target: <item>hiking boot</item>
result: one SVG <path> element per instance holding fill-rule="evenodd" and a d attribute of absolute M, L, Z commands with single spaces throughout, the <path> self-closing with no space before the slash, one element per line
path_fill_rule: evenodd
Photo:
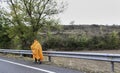
<path fill-rule="evenodd" d="M 38 64 L 42 64 L 42 63 L 39 58 L 38 63 Z"/>

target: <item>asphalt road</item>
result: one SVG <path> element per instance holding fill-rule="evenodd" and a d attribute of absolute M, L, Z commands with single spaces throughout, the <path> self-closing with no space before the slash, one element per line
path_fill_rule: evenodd
<path fill-rule="evenodd" d="M 65 68 L 54 66 L 42 64 L 34 64 L 33 62 L 29 61 L 27 61 L 19 59 L 4 57 L 0 56 L 0 73 L 84 73 L 76 70 L 73 70 Z"/>

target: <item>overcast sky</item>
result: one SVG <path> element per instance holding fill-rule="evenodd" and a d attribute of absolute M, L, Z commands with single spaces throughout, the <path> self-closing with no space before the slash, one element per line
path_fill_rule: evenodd
<path fill-rule="evenodd" d="M 75 21 L 75 24 L 120 24 L 120 0 L 64 0 L 62 1 L 67 1 L 68 3 L 67 10 L 63 11 L 65 12 L 59 15 L 59 16 L 61 20 L 62 24 L 68 24 L 72 21 Z M 3 7 L 5 5 L 4 3 Z M 63 0 L 59 0 L 61 1 Z"/>
<path fill-rule="evenodd" d="M 72 21 L 75 21 L 76 24 L 120 24 L 120 0 L 65 0 L 68 2 L 68 6 L 67 10 L 63 13 L 58 16 L 60 17 L 63 24 L 68 24 Z"/>

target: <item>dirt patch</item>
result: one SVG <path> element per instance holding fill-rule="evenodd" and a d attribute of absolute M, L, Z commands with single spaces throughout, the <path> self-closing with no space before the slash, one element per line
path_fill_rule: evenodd
<path fill-rule="evenodd" d="M 53 63 L 59 66 L 68 68 L 75 69 L 82 71 L 86 73 L 111 73 L 111 63 L 110 62 L 100 61 L 86 60 L 80 59 L 66 58 L 57 57 L 53 57 L 52 60 Z M 119 73 L 120 71 L 120 63 L 115 63 L 115 73 Z"/>

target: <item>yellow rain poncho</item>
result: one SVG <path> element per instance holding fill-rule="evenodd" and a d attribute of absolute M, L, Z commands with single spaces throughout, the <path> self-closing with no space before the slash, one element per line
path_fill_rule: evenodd
<path fill-rule="evenodd" d="M 37 58 L 35 59 L 40 60 L 38 59 L 43 60 L 44 56 L 43 58 L 42 47 L 40 44 L 37 40 L 34 40 L 34 42 L 31 46 L 31 48 L 33 55 L 33 59 Z"/>

